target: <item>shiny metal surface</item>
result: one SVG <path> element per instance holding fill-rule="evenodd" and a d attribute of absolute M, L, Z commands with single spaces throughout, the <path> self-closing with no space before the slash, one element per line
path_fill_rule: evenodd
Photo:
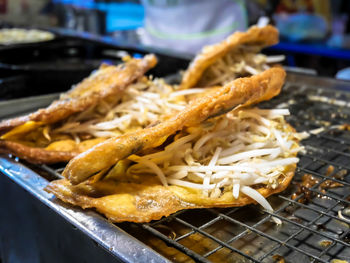
<path fill-rule="evenodd" d="M 58 99 L 59 95 L 60 94 L 48 94 L 50 95 L 45 95 L 23 98 L 4 101 L 0 101 L 0 119 L 6 118 L 10 118 L 14 116 L 17 116 L 22 114 L 27 113 L 35 109 L 48 106 L 53 100 Z"/>
<path fill-rule="evenodd" d="M 104 248 L 119 259 L 125 262 L 170 262 L 157 253 L 110 222 L 93 211 L 84 211 L 81 209 L 67 205 L 55 199 L 53 195 L 44 191 L 48 181 L 23 165 L 10 158 L 5 156 L 0 156 L 0 171 L 26 190 L 32 194 L 35 198 L 39 200 L 91 238 L 97 242 L 100 246 Z"/>

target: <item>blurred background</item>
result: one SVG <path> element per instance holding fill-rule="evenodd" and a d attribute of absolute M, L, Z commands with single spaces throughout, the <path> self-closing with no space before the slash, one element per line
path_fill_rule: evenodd
<path fill-rule="evenodd" d="M 223 39 L 236 30 L 244 30 L 260 21 L 268 21 L 278 27 L 281 37 L 280 43 L 267 51 L 268 53 L 285 54 L 287 58 L 285 62 L 286 66 L 312 69 L 320 75 L 349 79 L 348 67 L 350 67 L 350 1 L 346 0 L 219 0 L 113 0 L 104 1 L 98 0 L 0 0 L 0 19 L 2 27 L 16 27 L 63 28 L 76 32 L 87 32 L 98 35 L 109 36 L 117 43 L 148 46 L 192 55 L 199 51 L 203 45 L 214 43 Z"/>

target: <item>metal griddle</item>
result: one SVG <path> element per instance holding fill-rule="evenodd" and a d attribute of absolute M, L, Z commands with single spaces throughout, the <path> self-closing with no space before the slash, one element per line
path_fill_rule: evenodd
<path fill-rule="evenodd" d="M 267 108 L 281 107 L 290 109 L 291 115 L 287 120 L 299 131 L 307 131 L 324 127 L 324 131 L 310 137 L 302 142 L 307 152 L 299 154 L 300 159 L 294 179 L 286 191 L 268 198 L 275 211 L 271 213 L 264 211 L 257 205 L 236 208 L 183 210 L 163 219 L 145 224 L 126 223 L 114 224 L 92 210 L 85 210 L 65 204 L 43 190 L 50 180 L 60 178 L 63 167 L 42 165 L 32 165 L 12 157 L 4 156 L 0 157 L 0 171 L 6 176 L 33 196 L 33 202 L 45 204 L 46 208 L 37 210 L 53 210 L 54 217 L 63 218 L 65 223 L 69 222 L 73 227 L 65 227 L 66 236 L 75 231 L 96 242 L 98 249 L 104 248 L 109 256 L 113 254 L 115 261 L 139 262 L 165 262 L 169 261 L 182 262 L 274 262 L 283 258 L 286 262 L 329 262 L 335 259 L 350 261 L 350 212 L 344 208 L 350 207 L 350 131 L 337 129 L 333 126 L 350 122 L 350 83 L 312 76 L 289 73 L 285 87 L 280 95 L 268 102 L 261 103 L 258 107 Z M 304 174 L 310 174 L 319 181 L 309 189 L 310 201 L 305 203 L 298 202 L 304 194 L 299 195 L 295 200 L 291 198 Z M 85 241 L 75 243 L 67 241 L 60 246 L 67 245 L 65 249 L 74 249 L 82 258 L 88 251 L 81 246 L 86 246 Z M 0 105 L 0 111 L 3 115 L 16 113 L 17 106 L 15 102 Z M 327 180 L 343 184 L 343 186 L 321 190 L 319 186 Z M 37 98 L 35 108 L 46 105 L 50 99 Z M 279 227 L 270 220 L 273 215 L 284 223 Z M 342 211 L 347 220 L 339 218 L 338 211 Z M 327 170 L 331 164 L 335 170 L 327 175 Z M 70 263 L 68 256 L 60 259 Z M 21 200 L 12 200 L 8 202 L 21 203 Z M 6 194 L 0 192 L 0 200 Z"/>

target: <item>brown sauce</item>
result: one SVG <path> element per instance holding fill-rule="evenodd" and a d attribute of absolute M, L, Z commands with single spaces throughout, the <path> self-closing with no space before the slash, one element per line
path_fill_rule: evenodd
<path fill-rule="evenodd" d="M 321 181 L 317 178 L 316 178 L 310 174 L 304 174 L 302 177 L 302 181 L 298 185 L 297 191 L 296 192 L 292 194 L 291 199 L 294 200 L 298 197 L 303 194 L 303 196 L 299 199 L 298 200 L 299 203 L 308 203 L 314 196 L 316 194 L 309 189 L 320 182 Z M 321 193 L 325 194 L 327 189 L 328 189 L 345 186 L 342 183 L 336 182 L 330 179 L 328 179 L 321 183 L 318 188 Z M 329 165 L 326 171 L 325 176 L 334 178 L 340 180 L 342 180 L 347 173 L 346 169 L 341 170 L 334 174 L 335 169 L 333 165 Z M 326 197 L 321 195 L 317 195 L 322 198 L 328 198 Z"/>
<path fill-rule="evenodd" d="M 310 174 L 304 174 L 302 177 L 302 181 L 298 186 L 298 188 L 296 192 L 291 196 L 292 200 L 294 200 L 301 195 L 304 194 L 298 201 L 300 203 L 308 203 L 314 195 L 314 193 L 309 189 L 312 187 L 319 182 L 319 181 Z"/>
<path fill-rule="evenodd" d="M 326 180 L 320 184 L 319 188 L 321 191 L 321 192 L 325 193 L 326 188 L 327 189 L 339 187 L 343 186 L 343 184 L 336 182 L 332 180 Z M 325 176 L 330 177 L 334 172 L 334 167 L 333 165 L 329 165 L 326 171 L 326 172 Z M 336 176 L 339 172 L 331 176 L 336 179 L 337 179 Z"/>

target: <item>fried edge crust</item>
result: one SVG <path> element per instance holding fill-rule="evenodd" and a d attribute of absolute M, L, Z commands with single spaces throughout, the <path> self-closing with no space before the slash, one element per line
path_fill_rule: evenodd
<path fill-rule="evenodd" d="M 2 121 L 0 124 L 0 134 L 10 130 L 29 121 L 33 121 L 41 125 L 54 123 L 64 119 L 75 113 L 83 111 L 94 105 L 105 98 L 114 97 L 120 93 L 131 83 L 144 75 L 145 72 L 156 65 L 157 61 L 155 56 L 153 54 L 145 56 L 143 59 L 133 59 L 125 64 L 116 67 L 110 66 L 102 65 L 98 73 L 91 76 L 85 79 L 79 84 L 71 90 L 65 94 L 63 99 L 55 101 L 48 107 L 37 111 L 28 115 L 17 118 Z M 27 146 L 17 142 L 5 139 L 0 141 L 0 153 L 9 153 L 33 163 L 48 163 L 67 162 L 80 153 L 78 152 L 71 152 L 47 150 L 43 148 Z"/>
<path fill-rule="evenodd" d="M 16 118 L 5 120 L 0 123 L 0 134 L 3 134 L 16 127 L 29 121 L 39 122 L 43 124 L 51 124 L 67 118 L 69 116 L 75 113 L 84 111 L 93 105 L 106 98 L 112 97 L 123 91 L 128 85 L 140 77 L 144 75 L 145 72 L 156 65 L 157 61 L 155 55 L 151 54 L 141 59 L 133 59 L 124 64 L 117 66 L 112 66 L 102 65 L 95 75 L 93 74 L 85 79 L 71 90 L 64 94 L 63 98 L 55 101 L 46 108 L 42 109 L 30 114 Z"/>
<path fill-rule="evenodd" d="M 79 154 L 77 152 L 57 151 L 47 150 L 43 148 L 32 147 L 24 145 L 20 143 L 9 141 L 0 141 L 0 153 L 12 154 L 15 156 L 25 160 L 32 163 L 41 164 L 49 164 L 63 162 L 67 162 Z"/>
<path fill-rule="evenodd" d="M 209 46 L 204 47 L 202 51 L 198 54 L 190 64 L 188 68 L 184 74 L 182 81 L 180 85 L 180 89 L 187 89 L 193 87 L 197 84 L 201 77 L 204 71 L 218 59 L 222 57 L 229 52 L 237 48 L 242 45 L 255 45 L 259 46 L 263 48 L 267 46 L 273 45 L 278 43 L 279 34 L 276 28 L 270 25 L 261 28 L 256 26 L 252 26 L 248 31 L 244 32 L 236 32 L 220 43 Z"/>
<path fill-rule="evenodd" d="M 136 132 L 128 133 L 118 137 L 109 139 L 80 154 L 69 162 L 62 174 L 73 184 L 77 184 L 82 182 L 102 170 L 106 169 L 121 160 L 141 150 L 156 147 L 160 145 L 165 141 L 167 137 L 186 126 L 193 126 L 211 117 L 222 114 L 238 107 L 247 106 L 264 100 L 268 100 L 280 93 L 286 74 L 282 68 L 275 67 L 251 77 L 237 79 L 194 100 L 182 111 L 157 125 Z"/>
<path fill-rule="evenodd" d="M 50 183 L 45 190 L 52 193 L 58 198 L 68 203 L 84 208 L 94 208 L 113 222 L 121 222 L 126 221 L 139 223 L 153 220 L 157 220 L 183 209 L 243 206 L 257 202 L 241 192 L 237 199 L 234 199 L 231 191 L 226 192 L 218 198 L 212 198 L 203 196 L 201 190 L 177 186 L 170 186 L 166 187 L 161 185 L 156 177 L 144 176 L 141 175 L 138 179 L 132 178 L 127 181 L 115 181 L 111 180 L 101 181 L 91 184 L 85 182 L 78 185 L 73 185 L 66 179 L 57 180 Z M 278 187 L 274 189 L 270 188 L 262 187 L 256 190 L 266 198 L 270 195 L 284 191 L 290 183 L 295 173 L 296 164 L 286 166 L 284 172 L 284 177 L 280 177 Z M 295 132 L 291 126 L 286 125 L 286 129 Z M 289 157 L 296 156 L 296 153 Z"/>

